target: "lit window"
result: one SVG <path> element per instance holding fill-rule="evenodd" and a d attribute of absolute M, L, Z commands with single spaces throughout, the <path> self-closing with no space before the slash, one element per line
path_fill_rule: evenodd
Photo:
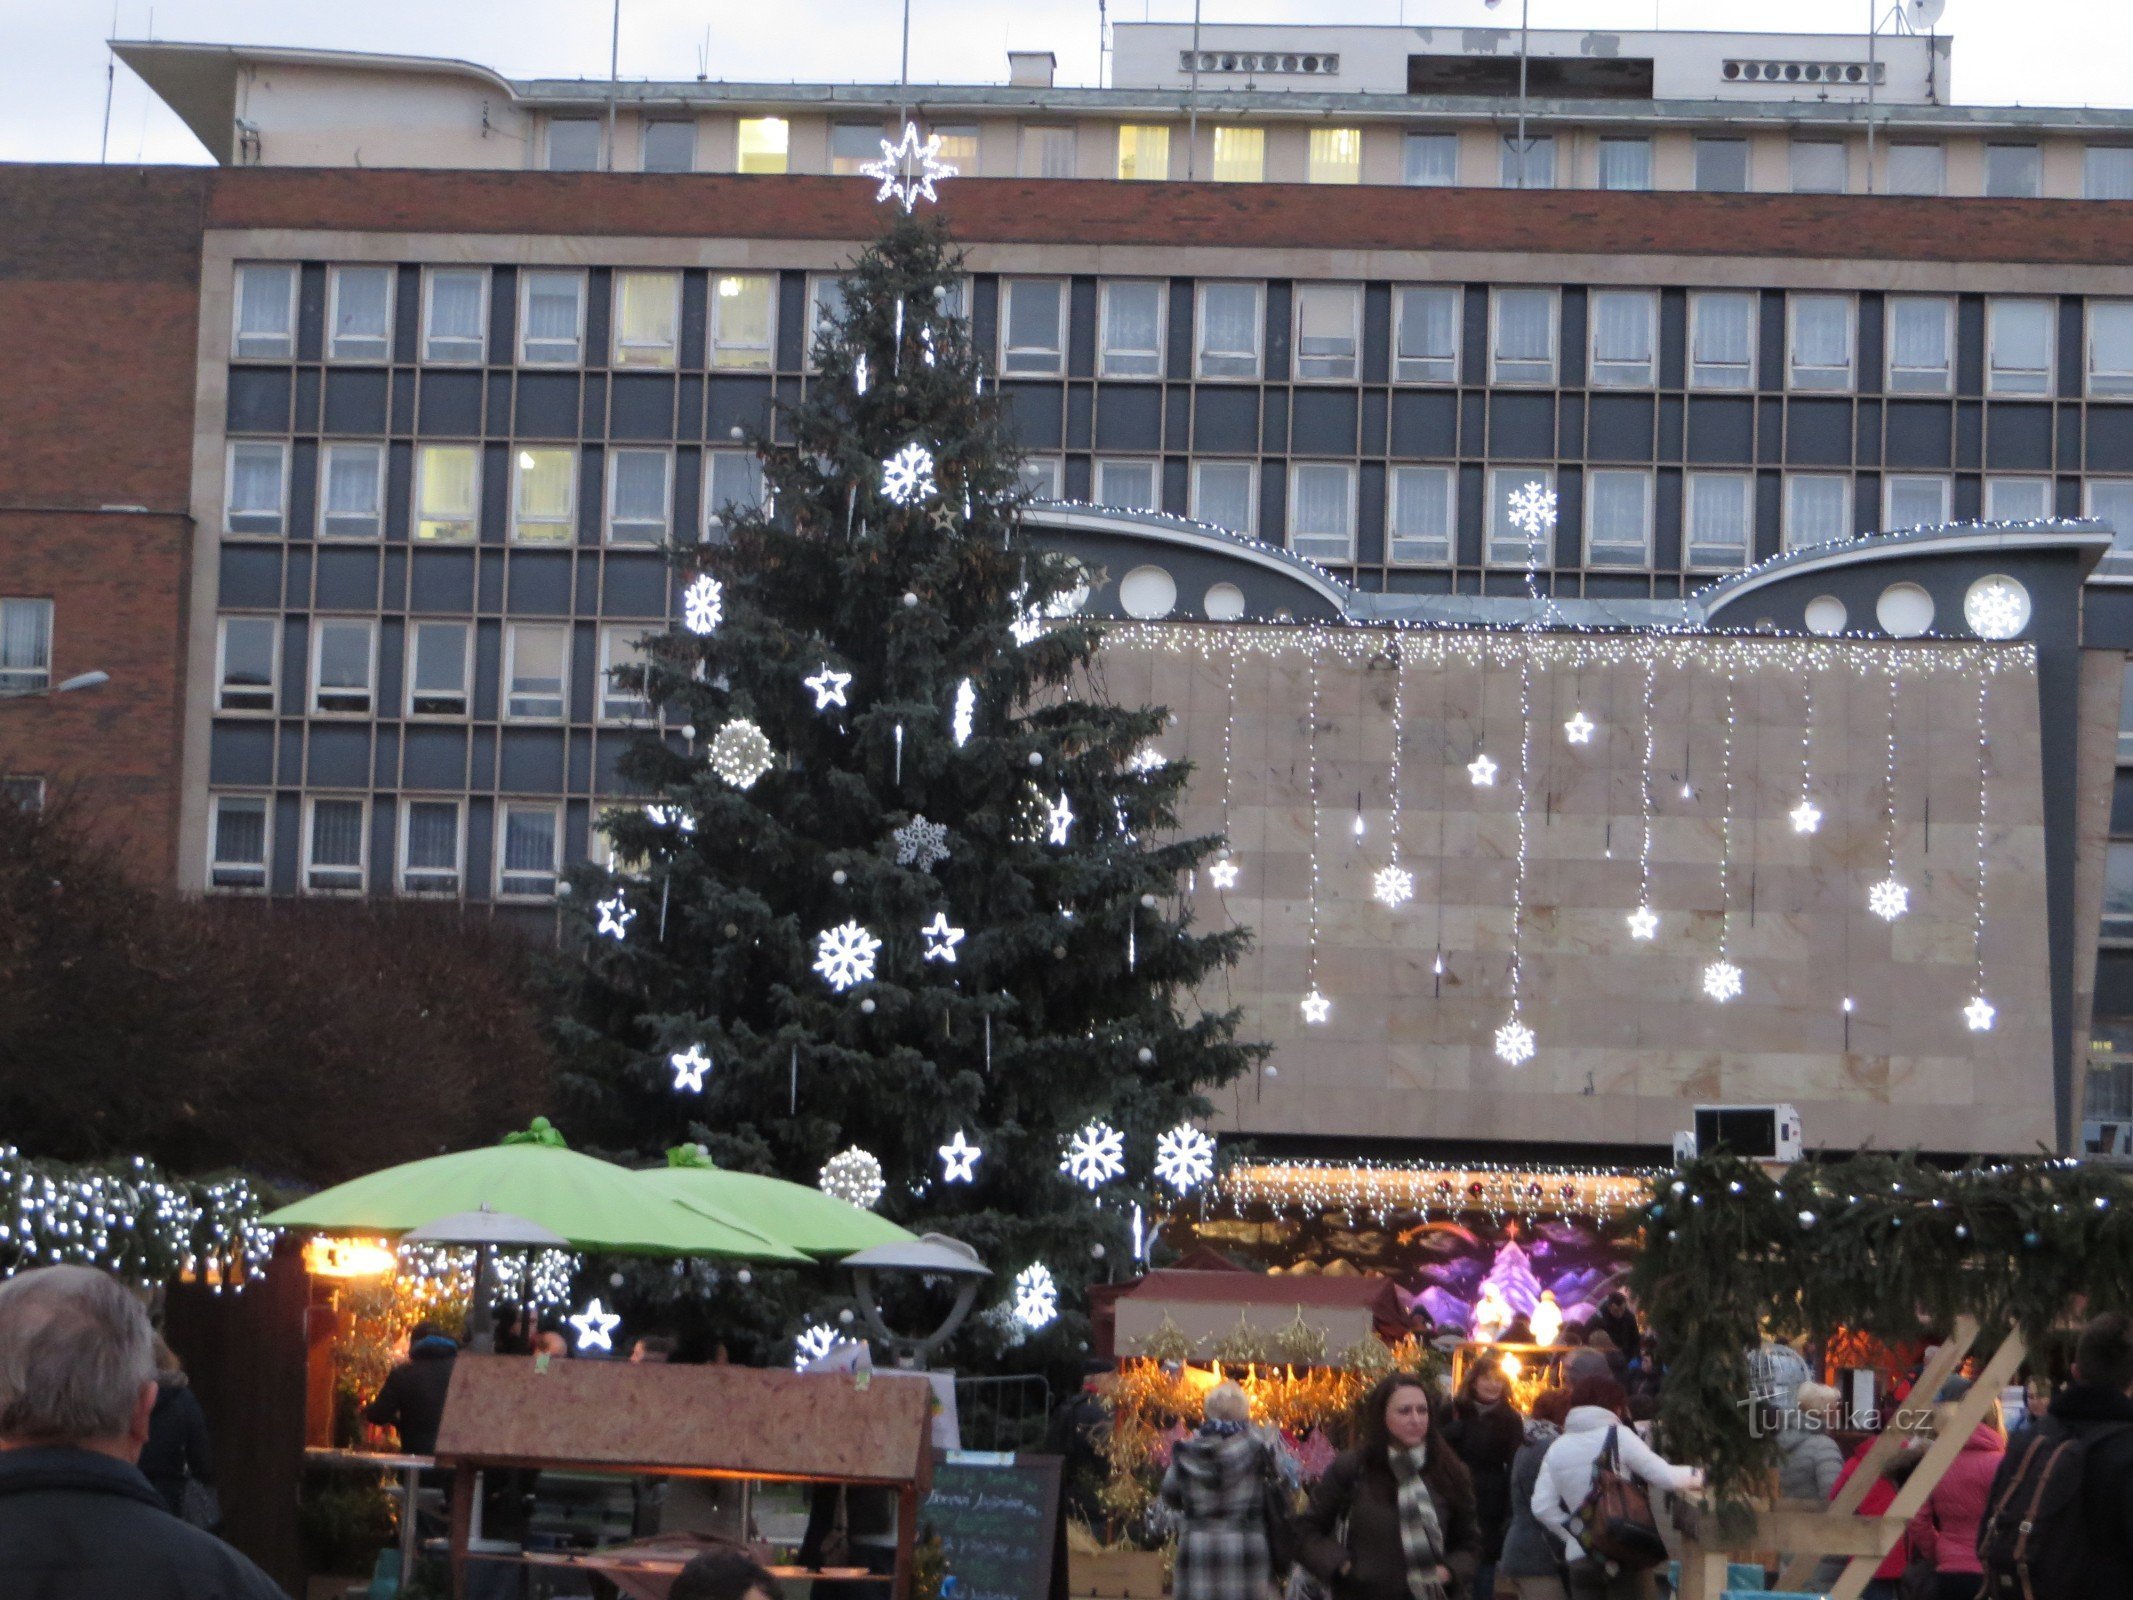
<path fill-rule="evenodd" d="M 238 441 L 229 445 L 225 532 L 237 534 L 280 535 L 285 531 L 286 515 L 288 446 L 282 442 Z"/>
<path fill-rule="evenodd" d="M 808 318 L 809 344 L 804 357 L 807 370 L 816 370 L 815 345 L 824 340 L 834 341 L 837 335 L 837 323 L 844 316 L 846 307 L 846 285 L 840 276 L 810 276 L 808 283 L 809 314 Z"/>
<path fill-rule="evenodd" d="M 1194 463 L 1191 479 L 1191 517 L 1245 535 L 1256 533 L 1257 473 L 1254 463 L 1237 461 L 1201 461 Z"/>
<path fill-rule="evenodd" d="M 380 443 L 335 442 L 324 445 L 321 452 L 318 533 L 321 539 L 377 539 L 382 535 L 385 470 L 385 446 Z"/>
<path fill-rule="evenodd" d="M 1201 378 L 1257 378 L 1260 371 L 1263 285 L 1254 283 L 1210 282 L 1199 285 L 1196 372 Z"/>
<path fill-rule="evenodd" d="M 462 853 L 461 802 L 456 799 L 407 799 L 402 804 L 400 890 L 408 895 L 458 895 L 460 888 Z"/>
<path fill-rule="evenodd" d="M 506 626 L 504 675 L 506 684 L 505 717 L 515 720 L 560 720 L 564 714 L 569 641 L 568 626 L 557 623 L 511 623 Z"/>
<path fill-rule="evenodd" d="M 1852 387 L 1854 303 L 1848 295 L 1822 294 L 1794 294 L 1789 297 L 1790 335 L 1789 381 L 1792 388 L 1807 390 L 1843 390 Z"/>
<path fill-rule="evenodd" d="M 1064 281 L 1056 279 L 1009 279 L 1002 281 L 1001 340 L 1000 368 L 1004 374 L 1049 375 L 1063 372 L 1067 295 Z"/>
<path fill-rule="evenodd" d="M 389 358 L 395 269 L 384 266 L 335 266 L 329 278 L 328 355 L 330 360 L 380 362 Z"/>
<path fill-rule="evenodd" d="M 1748 143 L 1744 139 L 1699 137 L 1694 140 L 1694 189 L 1706 192 L 1745 192 L 1748 187 Z"/>
<path fill-rule="evenodd" d="M 2133 301 L 2092 301 L 2088 303 L 2087 380 L 2088 393 L 2095 395 L 2118 396 L 2133 394 Z"/>
<path fill-rule="evenodd" d="M 1458 377 L 1462 291 L 1452 286 L 1406 286 L 1393 289 L 1394 335 L 1394 379 L 1403 382 L 1453 383 Z"/>
<path fill-rule="evenodd" d="M 642 170 L 651 173 L 688 173 L 695 167 L 696 127 L 692 121 L 658 120 L 649 122 L 644 126 L 642 141 Z"/>
<path fill-rule="evenodd" d="M 0 695 L 39 692 L 48 687 L 51 673 L 51 650 L 54 602 L 40 598 L 0 598 Z"/>
<path fill-rule="evenodd" d="M 762 509 L 765 491 L 762 464 L 754 451 L 723 449 L 705 451 L 705 542 L 724 542 L 731 512 L 750 515 Z"/>
<path fill-rule="evenodd" d="M 497 856 L 497 895 L 505 899 L 552 899 L 557 888 L 559 829 L 557 809 L 551 802 L 503 801 L 501 825 L 502 846 Z"/>
<path fill-rule="evenodd" d="M 679 273 L 624 271 L 614 275 L 614 300 L 613 363 L 618 366 L 671 368 L 676 364 L 679 332 L 681 279 Z"/>
<path fill-rule="evenodd" d="M 1894 393 L 1947 393 L 1952 386 L 1952 335 L 1955 302 L 1945 297 L 1891 296 L 1888 301 L 1888 331 L 1887 388 Z"/>
<path fill-rule="evenodd" d="M 1753 542 L 1754 494 L 1751 474 L 1696 472 L 1687 475 L 1685 498 L 1686 565 L 1697 570 L 1737 570 L 1747 566 Z"/>
<path fill-rule="evenodd" d="M 1788 474 L 1784 481 L 1782 532 L 1784 549 L 1792 550 L 1848 538 L 1852 531 L 1852 481 L 1842 474 Z"/>
<path fill-rule="evenodd" d="M 1309 182 L 1325 184 L 1355 184 L 1360 182 L 1361 133 L 1359 128 L 1312 128 L 1309 133 L 1307 177 Z"/>
<path fill-rule="evenodd" d="M 1404 564 L 1445 565 L 1453 559 L 1456 474 L 1447 466 L 1401 466 L 1394 466 L 1389 475 L 1388 533 L 1390 561 Z"/>
<path fill-rule="evenodd" d="M 2052 480 L 2044 477 L 2009 476 L 1988 476 L 1983 483 L 1983 509 L 1986 520 L 2031 521 L 2044 519 L 2052 516 Z"/>
<path fill-rule="evenodd" d="M 1885 191 L 1891 195 L 1940 196 L 1945 188 L 1945 156 L 1943 147 L 1935 143 L 1895 143 L 1888 150 Z"/>
<path fill-rule="evenodd" d="M 1994 297 L 1987 300 L 1987 394 L 2047 396 L 2053 391 L 2052 372 L 2056 325 L 2054 302 L 2044 299 L 2014 299 Z"/>
<path fill-rule="evenodd" d="M 768 274 L 726 274 L 713 279 L 709 318 L 710 366 L 720 369 L 767 369 L 772 365 L 775 280 Z"/>
<path fill-rule="evenodd" d="M 1264 130 L 1256 127 L 1218 126 L 1213 130 L 1213 156 L 1211 177 L 1217 182 L 1261 182 L 1264 176 Z"/>
<path fill-rule="evenodd" d="M 1157 125 L 1124 125 L 1119 128 L 1116 176 L 1121 180 L 1138 181 L 1161 181 L 1169 176 L 1169 127 Z"/>
<path fill-rule="evenodd" d="M 1500 182 L 1503 187 L 1531 189 L 1543 189 L 1555 187 L 1556 141 L 1552 135 L 1529 135 L 1522 146 L 1514 136 L 1507 136 L 1502 140 Z"/>
<path fill-rule="evenodd" d="M 838 122 L 831 125 L 829 146 L 830 170 L 833 175 L 859 175 L 862 165 L 882 161 L 883 126 L 877 122 Z"/>
<path fill-rule="evenodd" d="M 274 617 L 223 617 L 220 627 L 217 710 L 224 712 L 273 712 L 275 704 L 280 625 Z"/>
<path fill-rule="evenodd" d="M 2088 478 L 2084 485 L 2084 515 L 2108 523 L 2114 534 L 2112 554 L 2118 557 L 2133 549 L 2133 478 Z M 2126 702 L 2128 712 L 2133 712 L 2133 697 Z"/>
<path fill-rule="evenodd" d="M 593 171 L 601 166 L 602 127 L 597 118 L 554 118 L 548 124 L 547 167 L 553 171 Z"/>
<path fill-rule="evenodd" d="M 1618 191 L 1648 191 L 1652 186 L 1652 146 L 1649 138 L 1603 137 L 1599 142 L 1597 175 L 1599 189 Z"/>
<path fill-rule="evenodd" d="M 1890 474 L 1884 482 L 1884 528 L 1890 530 L 1937 525 L 1947 521 L 1951 495 L 1951 481 L 1944 475 L 1914 474 Z"/>
<path fill-rule="evenodd" d="M 610 544 L 660 544 L 669 535 L 671 460 L 669 451 L 658 448 L 618 448 L 609 453 L 606 537 Z"/>
<path fill-rule="evenodd" d="M 2133 147 L 2090 145 L 2084 151 L 2084 196 L 2090 199 L 2120 200 L 2133 199 Z"/>
<path fill-rule="evenodd" d="M 2041 148 L 2033 144 L 1988 144 L 1985 149 L 1983 193 L 1988 197 L 2033 198 L 2041 195 Z"/>
<path fill-rule="evenodd" d="M 1095 463 L 1096 501 L 1102 505 L 1119 509 L 1160 510 L 1156 463 L 1150 460 L 1101 459 Z"/>
<path fill-rule="evenodd" d="M 928 131 L 939 138 L 938 159 L 955 168 L 960 176 L 977 176 L 979 151 L 977 127 L 969 124 L 932 124 Z"/>
<path fill-rule="evenodd" d="M 568 543 L 572 539 L 576 480 L 576 454 L 574 449 L 521 447 L 515 453 L 512 538 L 521 543 Z"/>
<path fill-rule="evenodd" d="M 738 170 L 744 174 L 783 174 L 788 167 L 789 125 L 785 118 L 771 116 L 739 119 L 737 136 Z M 877 157 L 879 153 L 877 144 L 874 152 Z"/>
<path fill-rule="evenodd" d="M 375 670 L 376 623 L 369 620 L 322 617 L 314 619 L 313 631 L 311 711 L 325 715 L 367 715 L 372 711 Z"/>
<path fill-rule="evenodd" d="M 1458 183 L 1458 137 L 1455 133 L 1411 132 L 1405 135 L 1403 181 L 1408 186 L 1452 186 Z"/>
<path fill-rule="evenodd" d="M 424 315 L 424 361 L 438 364 L 478 364 L 484 358 L 488 274 L 485 269 L 431 269 L 427 275 Z"/>
<path fill-rule="evenodd" d="M 1822 140 L 1794 140 L 1791 145 L 1791 186 L 1794 193 L 1838 194 L 1846 192 L 1848 185 L 1848 154 L 1843 142 Z"/>
<path fill-rule="evenodd" d="M 1752 390 L 1755 380 L 1756 329 L 1756 296 L 1751 292 L 1700 292 L 1690 296 L 1690 388 Z"/>
<path fill-rule="evenodd" d="M 577 272 L 529 271 L 522 275 L 520 359 L 525 364 L 576 365 L 581 358 L 585 278 Z"/>
<path fill-rule="evenodd" d="M 1018 468 L 1018 479 L 1021 491 L 1033 500 L 1056 500 L 1060 498 L 1063 462 L 1057 457 L 1024 457 Z"/>
<path fill-rule="evenodd" d="M 1071 126 L 1026 126 L 1022 129 L 1018 174 L 1024 177 L 1063 179 L 1077 176 L 1076 130 Z"/>
<path fill-rule="evenodd" d="M 1490 566 L 1523 567 L 1537 555 L 1537 566 L 1544 571 L 1554 565 L 1552 535 L 1544 529 L 1537 537 L 1511 519 L 1512 499 L 1529 484 L 1537 484 L 1550 492 L 1556 488 L 1554 471 L 1546 466 L 1508 465 L 1490 468 L 1488 478 L 1488 509 L 1485 536 L 1485 558 Z"/>
<path fill-rule="evenodd" d="M 1346 464 L 1300 463 L 1291 467 L 1288 515 L 1289 548 L 1294 553 L 1319 562 L 1346 563 L 1355 560 L 1355 468 Z"/>
<path fill-rule="evenodd" d="M 1556 373 L 1557 298 L 1554 290 L 1530 288 L 1500 288 L 1492 293 L 1493 334 L 1492 363 L 1494 381 L 1505 384 L 1553 384 Z"/>
<path fill-rule="evenodd" d="M 425 444 L 417 446 L 415 537 L 418 542 L 470 542 L 475 536 L 478 508 L 479 452 L 476 446 L 465 444 Z"/>
<path fill-rule="evenodd" d="M 232 357 L 236 359 L 292 359 L 295 351 L 296 271 L 294 265 L 246 263 L 236 269 Z"/>
<path fill-rule="evenodd" d="M 1294 294 L 1294 353 L 1295 377 L 1300 380 L 1352 381 L 1356 377 L 1360 331 L 1362 292 L 1356 285 L 1297 284 Z"/>
<path fill-rule="evenodd" d="M 1646 567 L 1651 563 L 1653 475 L 1645 470 L 1595 469 L 1587 473 L 1585 486 L 1586 562 L 1593 567 Z"/>
<path fill-rule="evenodd" d="M 647 666 L 648 658 L 641 642 L 644 634 L 642 624 L 605 627 L 601 633 L 600 719 L 609 722 L 641 722 L 649 719 L 652 710 L 644 689 L 626 687 L 618 678 L 618 674 Z"/>
<path fill-rule="evenodd" d="M 1590 382 L 1594 387 L 1650 387 L 1653 382 L 1657 296 L 1642 290 L 1594 290 L 1590 298 L 1591 343 Z"/>
<path fill-rule="evenodd" d="M 1158 377 L 1162 375 L 1168 287 L 1164 282 L 1106 280 L 1102 285 L 1100 325 L 1100 375 L 1107 377 Z"/>
<path fill-rule="evenodd" d="M 212 888 L 231 890 L 264 890 L 267 884 L 269 805 L 264 795 L 218 795 L 214 797 L 209 852 L 209 883 Z"/>
<path fill-rule="evenodd" d="M 468 714 L 469 661 L 473 625 L 463 621 L 415 620 L 409 626 L 407 713 L 419 717 L 462 717 Z"/>

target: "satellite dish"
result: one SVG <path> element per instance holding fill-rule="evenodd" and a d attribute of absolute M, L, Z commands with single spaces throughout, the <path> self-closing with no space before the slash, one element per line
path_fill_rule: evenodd
<path fill-rule="evenodd" d="M 1907 22 L 1915 29 L 1931 29 L 1944 12 L 1946 0 L 1904 0 L 1904 11 Z"/>

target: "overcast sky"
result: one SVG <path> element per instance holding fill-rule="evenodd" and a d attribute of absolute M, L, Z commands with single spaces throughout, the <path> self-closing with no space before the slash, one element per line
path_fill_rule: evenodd
<path fill-rule="evenodd" d="M 611 9 L 604 0 L 117 0 L 115 36 L 457 56 L 517 77 L 605 77 L 608 69 Z M 894 81 L 898 67 L 900 0 L 622 0 L 620 71 L 625 78 L 690 79 L 706 50 L 711 78 L 764 81 Z M 1954 94 L 1965 103 L 2128 105 L 2124 63 L 2133 55 L 2133 0 L 1950 0 L 1939 26 L 1955 38 Z M 114 36 L 112 0 L 0 0 L 0 160 L 96 161 L 106 98 L 106 38 Z M 912 0 L 913 81 L 999 82 L 1007 47 L 1053 50 L 1064 84 L 1095 84 L 1098 70 L 1099 0 Z M 1535 27 L 1864 30 L 1873 0 L 1531 0 Z M 1491 9 L 1475 0 L 1204 0 L 1203 21 L 1515 24 L 1519 0 Z M 108 155 L 113 161 L 188 162 L 208 159 L 197 142 L 122 65 L 113 84 Z M 1189 20 L 1192 0 L 1110 0 L 1112 21 Z"/>

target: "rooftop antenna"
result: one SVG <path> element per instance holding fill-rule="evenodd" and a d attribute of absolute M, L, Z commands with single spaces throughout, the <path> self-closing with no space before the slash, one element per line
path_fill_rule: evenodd
<path fill-rule="evenodd" d="M 708 77 L 708 63 L 710 51 L 711 31 L 707 25 L 703 42 L 698 49 L 698 70 L 697 81 L 704 82 Z"/>
<path fill-rule="evenodd" d="M 908 124 L 910 120 L 909 87 L 909 59 L 911 0 L 903 0 L 902 15 L 902 37 L 900 75 L 900 97 L 901 101 L 899 123 Z"/>
<path fill-rule="evenodd" d="M 1105 59 L 1108 48 L 1108 33 L 1106 0 L 1096 0 L 1099 14 L 1099 59 L 1098 88 L 1105 87 Z"/>

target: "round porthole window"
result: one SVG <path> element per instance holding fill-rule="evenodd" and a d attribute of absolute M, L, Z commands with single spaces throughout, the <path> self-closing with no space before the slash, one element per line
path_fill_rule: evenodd
<path fill-rule="evenodd" d="M 1120 604 L 1129 616 L 1140 619 L 1156 619 L 1168 615 L 1176 605 L 1177 593 L 1175 581 L 1165 569 L 1152 564 L 1138 567 L 1128 572 L 1121 581 L 1119 590 Z"/>
<path fill-rule="evenodd" d="M 1809 633 L 1822 636 L 1832 636 L 1842 633 L 1848 621 L 1848 611 L 1844 603 L 1835 596 L 1825 594 L 1810 600 L 1804 610 L 1804 624 Z"/>
<path fill-rule="evenodd" d="M 1226 582 L 1217 582 L 1208 588 L 1203 598 L 1203 612 L 1210 620 L 1229 621 L 1241 619 L 1245 612 L 1245 596 L 1237 585 Z"/>
<path fill-rule="evenodd" d="M 1935 612 L 1933 600 L 1926 590 L 1914 583 L 1903 582 L 1891 585 L 1882 592 L 1876 603 L 1876 619 L 1883 630 L 1892 637 L 1907 638 L 1923 635 L 1931 627 Z"/>
<path fill-rule="evenodd" d="M 2029 624 L 2033 605 L 2025 586 L 2010 576 L 1996 574 L 1977 579 L 1966 592 L 1963 608 L 1965 622 L 1978 637 L 1989 640 L 2013 639 Z"/>

